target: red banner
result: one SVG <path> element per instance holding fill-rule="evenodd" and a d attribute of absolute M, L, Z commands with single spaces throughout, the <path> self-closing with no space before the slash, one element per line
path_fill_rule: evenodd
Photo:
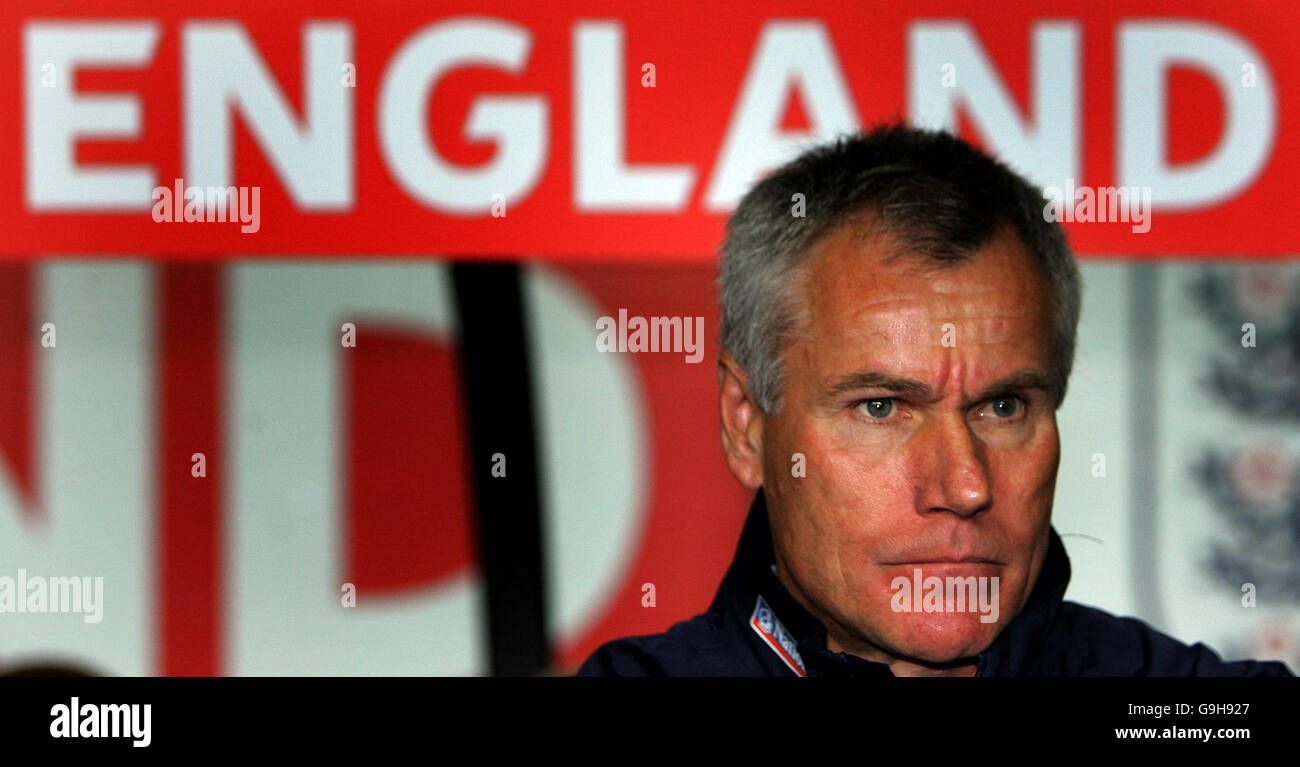
<path fill-rule="evenodd" d="M 896 117 L 958 131 L 1000 154 L 1043 186 L 1148 189 L 1152 202 L 1149 228 L 1074 220 L 1066 228 L 1081 254 L 1284 255 L 1300 251 L 1300 235 L 1291 223 L 1300 164 L 1296 46 L 1300 14 L 1283 2 L 1198 7 L 1191 17 L 1175 2 L 1045 3 L 1029 13 L 1022 2 L 897 4 L 789 3 L 660 5 L 565 2 L 527 6 L 512 2 L 373 3 L 262 3 L 21 2 L 0 11 L 0 69 L 15 86 L 5 91 L 0 141 L 11 161 L 0 166 L 0 204 L 11 216 L 0 253 L 9 258 L 49 254 L 154 254 L 171 257 L 253 254 L 531 256 L 585 260 L 709 260 L 721 239 L 726 214 L 753 180 L 809 142 Z M 187 221 L 182 201 L 200 200 L 205 187 L 231 189 L 230 216 Z"/>

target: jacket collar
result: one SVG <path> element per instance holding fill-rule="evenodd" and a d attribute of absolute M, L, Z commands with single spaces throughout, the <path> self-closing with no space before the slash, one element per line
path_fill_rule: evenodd
<path fill-rule="evenodd" d="M 759 598 L 763 599 L 797 645 L 799 658 L 810 676 L 892 676 L 887 665 L 828 650 L 825 626 L 792 597 L 775 572 L 772 539 L 764 495 L 760 488 L 751 507 L 732 563 L 711 608 L 744 625 L 749 624 Z M 1068 557 L 1055 529 L 1049 531 L 1049 549 L 1035 586 L 1021 611 L 986 650 L 977 656 L 976 676 L 1019 676 L 1033 667 L 1059 610 L 1071 573 Z"/>

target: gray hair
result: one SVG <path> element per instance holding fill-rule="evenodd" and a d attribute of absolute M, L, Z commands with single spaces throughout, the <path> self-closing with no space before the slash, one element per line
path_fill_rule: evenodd
<path fill-rule="evenodd" d="M 767 413 L 779 409 L 783 382 L 781 351 L 801 325 L 800 266 L 809 248 L 840 225 L 867 215 L 895 242 L 901 254 L 941 266 L 965 262 L 1006 227 L 1022 241 L 1047 280 L 1056 315 L 1052 335 L 1053 375 L 1059 407 L 1072 368 L 1081 300 L 1081 277 L 1061 226 L 1043 215 L 1046 197 L 1022 176 L 970 144 L 947 133 L 890 124 L 814 147 L 760 181 L 744 196 L 729 220 L 720 258 L 721 345 L 747 373 L 751 398 Z M 803 216 L 793 214 L 800 200 L 806 207 Z"/>

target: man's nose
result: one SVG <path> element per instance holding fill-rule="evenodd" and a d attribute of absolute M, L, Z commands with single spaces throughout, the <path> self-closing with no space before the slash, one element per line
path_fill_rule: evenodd
<path fill-rule="evenodd" d="M 918 504 L 920 512 L 949 512 L 964 517 L 970 517 L 987 508 L 992 500 L 984 446 L 976 439 L 964 417 L 957 414 L 945 414 L 925 426 L 926 436 L 916 447 L 919 451 L 918 459 L 922 467 L 922 475 Z"/>

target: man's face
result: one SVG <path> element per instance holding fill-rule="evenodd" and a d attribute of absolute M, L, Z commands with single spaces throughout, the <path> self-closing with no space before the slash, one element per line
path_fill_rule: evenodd
<path fill-rule="evenodd" d="M 785 382 L 778 412 L 760 416 L 762 482 L 767 494 L 779 570 L 798 598 L 826 623 L 832 648 L 876 659 L 941 664 L 973 656 L 984 650 L 1023 606 L 1045 558 L 1059 449 L 1051 373 L 1049 301 L 1046 284 L 1013 234 L 1000 235 L 964 263 L 940 269 L 905 258 L 886 260 L 889 251 L 877 240 L 859 238 L 850 227 L 840 227 L 808 254 L 802 292 L 808 312 L 804 332 L 784 346 Z M 962 613 L 949 601 L 940 612 L 901 612 L 899 577 L 913 583 L 917 568 L 924 578 L 998 578 L 997 613 L 968 604 Z M 794 476 L 792 455 L 804 455 L 805 476 Z"/>

